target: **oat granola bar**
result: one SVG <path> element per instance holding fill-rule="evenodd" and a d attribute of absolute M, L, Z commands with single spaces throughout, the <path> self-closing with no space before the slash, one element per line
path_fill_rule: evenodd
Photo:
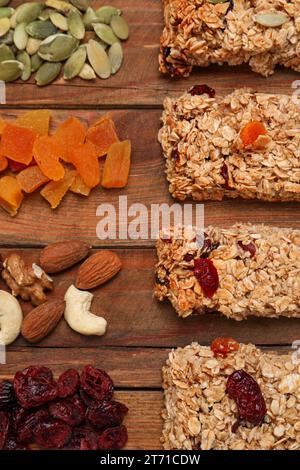
<path fill-rule="evenodd" d="M 300 56 L 298 44 L 300 39 L 300 6 L 298 0 L 231 0 L 217 3 L 212 0 L 164 0 L 165 27 L 161 36 L 159 62 L 161 72 L 176 76 L 188 76 L 195 66 L 205 67 L 211 64 L 221 64 L 237 65 L 248 62 L 252 70 L 265 76 L 272 75 L 277 64 L 300 71 Z"/>
<path fill-rule="evenodd" d="M 252 315 L 262 317 L 300 317 L 300 230 L 237 223 L 227 230 L 210 226 L 206 228 L 204 233 L 198 232 L 192 227 L 186 227 L 181 233 L 173 229 L 168 233 L 162 234 L 157 243 L 158 262 L 156 268 L 155 296 L 160 301 L 168 299 L 180 317 L 187 317 L 193 313 L 204 314 L 216 311 L 229 318 L 242 320 Z"/>
<path fill-rule="evenodd" d="M 216 357 L 210 348 L 193 343 L 189 346 L 172 351 L 163 370 L 164 405 L 163 416 L 164 421 L 162 439 L 164 449 L 241 450 L 300 450 L 300 371 L 299 360 L 295 361 L 293 355 L 282 355 L 264 352 L 252 345 L 240 344 L 238 351 L 231 353 L 226 358 Z M 261 425 L 254 426 L 246 422 L 240 424 L 236 432 L 231 431 L 237 419 L 237 407 L 235 401 L 226 394 L 226 384 L 229 376 L 236 370 L 244 370 L 254 378 L 258 383 L 265 401 L 267 412 Z"/>
<path fill-rule="evenodd" d="M 221 200 L 225 197 L 232 198 L 257 199 L 269 201 L 300 201 L 300 117 L 299 108 L 291 96 L 259 93 L 253 93 L 247 89 L 238 90 L 224 98 L 214 98 L 213 90 L 203 84 L 194 88 L 178 98 L 166 97 L 162 116 L 163 126 L 159 132 L 159 138 L 166 161 L 166 171 L 170 192 L 174 198 L 181 200 L 192 198 L 199 201 L 208 200 Z M 256 136 L 257 128 L 262 128 L 261 134 Z M 253 127 L 255 132 L 251 136 L 249 132 Z"/>

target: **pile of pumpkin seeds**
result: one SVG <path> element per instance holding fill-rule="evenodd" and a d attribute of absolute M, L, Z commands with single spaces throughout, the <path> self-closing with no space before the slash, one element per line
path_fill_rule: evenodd
<path fill-rule="evenodd" d="M 120 41 L 125 41 L 129 34 L 129 28 L 119 9 L 106 5 L 94 10 L 91 6 L 90 0 L 47 0 L 43 3 L 31 2 L 24 3 L 15 9 L 9 6 L 10 0 L 0 0 L 0 81 L 11 82 L 20 78 L 24 81 L 28 80 L 32 73 L 36 73 L 35 79 L 38 86 L 47 85 L 57 78 L 62 70 L 64 79 L 69 80 L 78 76 L 85 80 L 93 80 L 97 76 L 102 79 L 106 79 L 119 70 L 123 60 L 123 50 Z"/>

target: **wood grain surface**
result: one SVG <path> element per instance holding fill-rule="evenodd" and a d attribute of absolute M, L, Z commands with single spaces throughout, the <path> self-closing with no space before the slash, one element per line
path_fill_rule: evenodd
<path fill-rule="evenodd" d="M 65 83 L 60 77 L 53 85 L 38 89 L 33 79 L 25 83 L 20 81 L 6 85 L 7 104 L 0 107 L 0 117 L 11 121 L 25 109 L 40 107 L 53 109 L 52 130 L 69 115 L 76 116 L 88 125 L 105 112 L 111 112 L 121 139 L 131 138 L 133 150 L 129 185 L 123 190 L 105 190 L 97 187 L 87 199 L 69 193 L 59 208 L 53 212 L 38 193 L 26 197 L 18 216 L 14 219 L 0 209 L 0 254 L 21 250 L 28 261 L 38 261 L 40 248 L 52 242 L 67 239 L 82 239 L 89 242 L 95 249 L 111 247 L 117 251 L 122 260 L 123 269 L 114 279 L 94 291 L 93 313 L 105 316 L 108 322 L 108 331 L 104 337 L 86 337 L 75 334 L 62 319 L 54 332 L 37 345 L 31 346 L 21 337 L 7 349 L 7 364 L 0 366 L 0 377 L 12 377 L 16 370 L 35 364 L 51 366 L 56 376 L 68 367 L 80 368 L 89 363 L 106 370 L 112 375 L 117 389 L 116 396 L 127 404 L 130 410 L 127 420 L 129 435 L 128 448 L 160 449 L 162 395 L 161 384 L 161 370 L 170 349 L 196 341 L 207 345 L 217 336 L 230 336 L 242 342 L 251 342 L 279 353 L 291 350 L 291 343 L 300 338 L 300 320 L 294 319 L 267 320 L 254 317 L 240 323 L 226 319 L 217 314 L 179 319 L 168 303 L 160 303 L 153 299 L 154 267 L 156 260 L 155 239 L 135 240 L 98 240 L 96 230 L 99 219 L 95 212 L 101 203 L 110 203 L 116 208 L 119 222 L 124 223 L 124 214 L 118 214 L 119 196 L 128 196 L 128 205 L 138 202 L 150 209 L 152 204 L 172 203 L 164 173 L 164 163 L 157 137 L 164 96 L 178 94 L 194 84 L 205 83 L 216 88 L 218 94 L 225 95 L 239 86 L 265 92 L 292 93 L 292 82 L 299 79 L 299 74 L 279 68 L 272 77 L 266 79 L 251 72 L 248 67 L 211 67 L 194 72 L 188 79 L 172 80 L 159 74 L 157 62 L 159 37 L 163 27 L 162 0 L 111 0 L 107 3 L 121 8 L 130 26 L 131 34 L 125 45 L 125 62 L 120 72 L 110 79 L 87 82 L 77 79 Z M 300 228 L 300 207 L 298 203 L 275 204 L 251 201 L 229 200 L 205 203 L 205 223 L 227 227 L 238 221 Z M 67 288 L 74 282 L 77 266 L 54 277 L 55 289 L 48 298 L 63 298 Z M 31 306 L 23 301 L 22 305 L 25 315 L 30 311 Z M 7 289 L 1 279 L 0 289 Z M 13 6 L 24 2 L 12 1 Z M 93 2 L 96 7 L 104 2 Z"/>

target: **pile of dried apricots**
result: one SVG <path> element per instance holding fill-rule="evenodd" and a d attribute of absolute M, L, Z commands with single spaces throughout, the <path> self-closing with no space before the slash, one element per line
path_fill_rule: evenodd
<path fill-rule="evenodd" d="M 12 123 L 0 119 L 0 173 L 6 172 L 0 179 L 0 205 L 12 216 L 16 215 L 22 203 L 25 194 L 32 193 L 43 186 L 40 193 L 48 202 L 53 210 L 58 206 L 68 191 L 88 197 L 92 189 L 100 184 L 105 188 L 123 188 L 127 184 L 130 166 L 131 152 L 131 144 L 129 140 L 119 141 L 113 120 L 109 115 L 105 115 L 100 118 L 90 127 L 86 128 L 82 122 L 75 117 L 70 117 L 60 125 L 54 134 L 49 135 L 49 130 L 51 115 L 49 110 L 33 110 L 25 113 L 19 117 Z M 102 177 L 100 178 L 99 158 L 106 156 Z"/>

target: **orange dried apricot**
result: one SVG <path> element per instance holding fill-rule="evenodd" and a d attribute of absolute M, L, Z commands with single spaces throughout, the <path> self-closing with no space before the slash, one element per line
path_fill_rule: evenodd
<path fill-rule="evenodd" d="M 66 170 L 64 178 L 59 181 L 51 181 L 44 187 L 40 193 L 49 203 L 52 209 L 56 209 L 70 188 L 74 180 L 75 176 L 75 170 Z"/>
<path fill-rule="evenodd" d="M 0 156 L 0 172 L 4 171 L 8 166 L 8 161 L 6 157 L 4 157 Z"/>
<path fill-rule="evenodd" d="M 6 125 L 6 122 L 2 119 L 0 119 L 0 134 L 1 136 L 3 132 Z"/>
<path fill-rule="evenodd" d="M 64 176 L 65 170 L 59 160 L 61 155 L 60 147 L 52 136 L 39 136 L 35 141 L 33 151 L 34 158 L 40 169 L 45 176 L 52 180 L 56 181 L 61 180 Z"/>
<path fill-rule="evenodd" d="M 81 177 L 84 183 L 90 188 L 92 188 L 98 185 L 100 181 L 100 174 L 99 163 L 97 155 L 96 147 L 91 142 L 87 142 L 84 144 L 82 144 L 72 149 L 70 156 L 70 162 L 74 165 Z"/>
<path fill-rule="evenodd" d="M 87 130 L 86 139 L 91 142 L 96 146 L 98 155 L 100 157 L 106 155 L 108 151 L 110 146 L 114 143 L 119 141 L 116 131 L 114 122 L 109 115 L 105 115 L 97 121 Z"/>
<path fill-rule="evenodd" d="M 86 133 L 86 128 L 77 118 L 71 117 L 65 121 L 61 124 L 54 135 L 54 137 L 60 147 L 61 151 L 61 157 L 64 161 L 68 162 L 70 161 L 69 157 L 70 153 L 73 149 L 79 145 L 83 144 L 85 139 Z"/>
<path fill-rule="evenodd" d="M 104 169 L 102 179 L 102 186 L 106 188 L 122 188 L 127 185 L 130 167 L 131 155 L 131 143 L 129 139 L 125 141 L 119 142 L 112 144 L 108 152 L 106 160 L 104 165 Z"/>
<path fill-rule="evenodd" d="M 34 142 L 37 136 L 36 132 L 30 129 L 25 128 L 13 125 L 14 124 L 7 123 L 3 131 L 0 146 L 0 155 L 4 156 L 19 163 L 23 163 L 27 165 L 31 162 L 33 155 L 33 148 Z"/>
<path fill-rule="evenodd" d="M 263 123 L 262 123 L 258 121 L 252 121 L 248 123 L 241 129 L 240 133 L 240 137 L 243 143 L 244 147 L 254 144 L 260 135 L 264 135 L 267 134 L 267 131 Z"/>
<path fill-rule="evenodd" d="M 70 190 L 71 192 L 85 196 L 89 196 L 90 192 L 91 192 L 91 188 L 90 188 L 86 185 L 81 177 L 77 172 L 74 179 L 74 180 L 70 188 Z"/>
<path fill-rule="evenodd" d="M 18 173 L 26 168 L 27 168 L 36 164 L 35 160 L 33 158 L 29 164 L 30 165 L 26 165 L 22 163 L 16 162 L 12 160 L 8 160 L 8 162 L 9 170 L 14 173 Z"/>
<path fill-rule="evenodd" d="M 50 111 L 42 109 L 40 110 L 31 110 L 23 114 L 16 119 L 15 124 L 19 126 L 31 129 L 37 132 L 40 136 L 48 135 L 51 115 Z"/>
<path fill-rule="evenodd" d="M 16 215 L 24 197 L 18 182 L 16 178 L 8 175 L 1 178 L 0 181 L 0 205 L 12 216 Z"/>
<path fill-rule="evenodd" d="M 49 181 L 49 178 L 43 174 L 39 167 L 37 165 L 31 166 L 25 169 L 18 174 L 16 178 L 22 190 L 26 193 L 31 193 L 38 189 L 41 186 Z"/>

